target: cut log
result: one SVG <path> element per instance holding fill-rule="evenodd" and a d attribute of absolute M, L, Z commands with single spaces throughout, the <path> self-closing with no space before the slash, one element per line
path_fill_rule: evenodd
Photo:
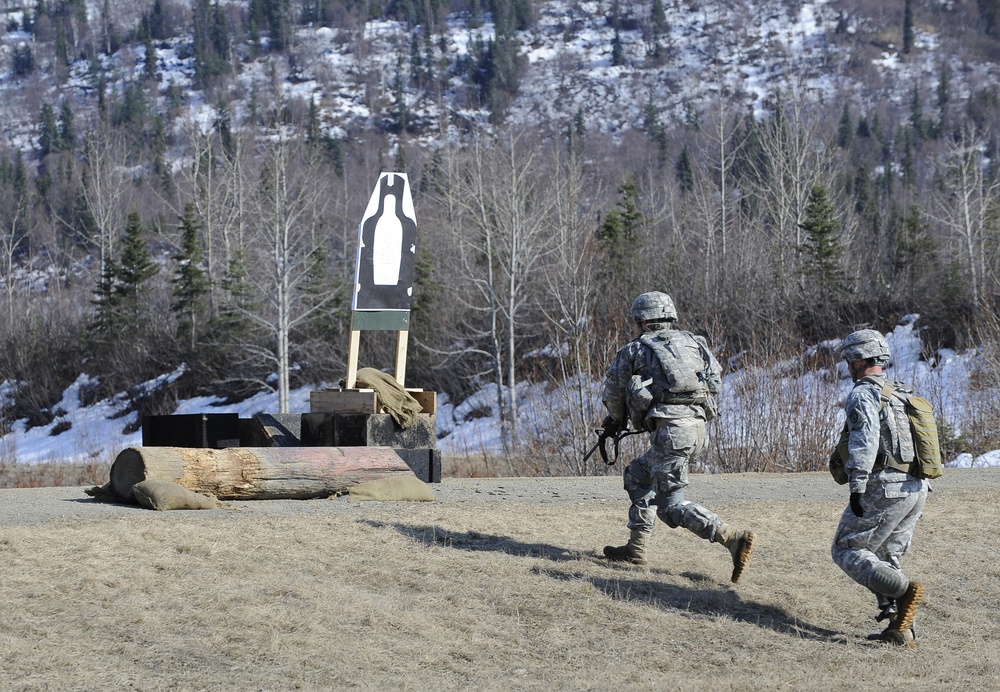
<path fill-rule="evenodd" d="M 150 478 L 169 480 L 197 493 L 210 494 L 221 500 L 306 499 L 327 497 L 344 492 L 358 483 L 413 473 L 407 465 L 391 448 L 360 447 L 226 448 L 133 447 L 123 450 L 112 465 L 110 479 L 112 489 L 119 497 L 130 498 L 135 484 Z"/>

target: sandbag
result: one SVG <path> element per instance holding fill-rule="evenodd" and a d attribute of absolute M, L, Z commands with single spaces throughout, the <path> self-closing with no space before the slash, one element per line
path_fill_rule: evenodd
<path fill-rule="evenodd" d="M 383 409 L 391 415 L 396 424 L 405 429 L 415 423 L 422 408 L 418 401 L 401 386 L 392 376 L 372 368 L 361 368 L 357 373 L 355 386 L 373 389 L 377 394 Z"/>
<path fill-rule="evenodd" d="M 352 500 L 402 501 L 434 501 L 435 497 L 427 485 L 413 474 L 389 478 L 379 479 L 360 483 L 348 489 L 348 495 Z"/>
<path fill-rule="evenodd" d="M 174 482 L 162 479 L 148 479 L 136 484 L 133 488 L 133 495 L 137 503 L 146 508 L 162 511 L 169 510 L 185 510 L 212 509 L 220 507 L 218 500 L 214 497 L 196 493 Z"/>

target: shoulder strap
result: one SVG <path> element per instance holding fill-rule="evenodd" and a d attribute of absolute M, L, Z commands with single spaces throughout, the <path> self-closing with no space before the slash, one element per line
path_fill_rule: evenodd
<path fill-rule="evenodd" d="M 880 404 L 879 411 L 882 411 L 892 395 L 895 393 L 896 389 L 893 385 L 886 377 L 881 382 L 873 376 L 867 376 L 858 380 L 854 386 L 864 383 L 873 385 L 880 388 L 880 397 L 879 395 Z"/>

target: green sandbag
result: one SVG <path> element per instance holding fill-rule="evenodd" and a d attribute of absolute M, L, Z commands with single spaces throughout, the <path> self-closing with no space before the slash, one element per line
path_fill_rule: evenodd
<path fill-rule="evenodd" d="M 214 497 L 203 495 L 192 491 L 174 482 L 161 479 L 147 479 L 133 486 L 133 494 L 138 504 L 149 509 L 164 511 L 169 510 L 183 510 L 214 509 L 220 507 L 218 500 Z"/>
<path fill-rule="evenodd" d="M 348 489 L 349 497 L 354 500 L 398 501 L 434 501 L 435 497 L 429 487 L 422 481 L 412 474 L 404 474 L 396 477 L 379 479 L 360 483 Z"/>

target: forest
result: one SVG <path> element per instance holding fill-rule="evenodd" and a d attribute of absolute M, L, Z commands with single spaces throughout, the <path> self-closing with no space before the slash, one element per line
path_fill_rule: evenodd
<path fill-rule="evenodd" d="M 560 383 L 600 377 L 617 348 L 635 335 L 627 310 L 633 296 L 652 289 L 668 292 L 678 306 L 680 327 L 705 335 L 726 367 L 777 362 L 866 325 L 888 331 L 907 313 L 920 313 L 925 349 L 979 347 L 994 365 L 977 374 L 983 387 L 1000 385 L 1000 156 L 1000 97 L 995 82 L 960 88 L 949 61 L 924 81 L 904 85 L 905 100 L 814 99 L 793 74 L 777 83 L 761 107 L 749 108 L 745 95 L 721 87 L 677 118 L 649 97 L 635 126 L 608 132 L 580 109 L 573 118 L 526 123 L 508 117 L 530 66 L 521 52 L 541 4 L 520 0 L 464 1 L 252 0 L 245 3 L 164 0 L 94 8 L 78 0 L 40 0 L 32 6 L 7 8 L 7 34 L 27 39 L 4 43 L 6 110 L 30 113 L 32 136 L 0 140 L 0 250 L 3 422 L 51 423 L 63 389 L 85 371 L 94 400 L 126 391 L 140 414 L 171 413 L 176 400 L 199 393 L 223 394 L 236 400 L 266 388 L 286 402 L 290 387 L 336 383 L 346 372 L 357 225 L 380 170 L 407 173 L 417 213 L 417 274 L 406 384 L 460 396 L 491 383 L 510 393 L 520 381 Z M 408 29 L 413 41 L 398 44 L 393 68 L 366 94 L 373 114 L 365 128 L 332 125 L 319 98 L 292 98 L 280 87 L 295 75 L 304 28 L 337 27 L 363 33 L 366 23 L 391 20 Z M 987 62 L 999 57 L 997 2 L 934 3 L 905 0 L 887 10 L 833 1 L 841 17 L 870 10 L 902 53 L 914 50 L 914 26 L 958 27 L 976 19 L 963 44 Z M 623 60 L 621 36 L 641 36 L 649 64 L 669 59 L 668 16 L 678 8 L 656 1 L 597 4 L 610 35 L 609 60 Z M 445 127 L 408 108 L 407 92 L 454 93 L 482 119 L 459 117 L 461 137 L 442 136 Z M 449 60 L 447 17 L 469 24 L 491 22 L 494 37 Z M 388 333 L 364 332 L 361 366 L 389 367 L 395 342 Z M 162 46 L 181 46 L 190 85 L 163 80 Z M 247 63 L 274 65 L 279 55 L 290 71 L 250 85 L 236 78 Z M 517 397 L 501 400 L 511 446 L 517 446 Z M 179 367 L 184 376 L 153 392 L 132 387 Z M 871 43 L 833 29 L 827 39 L 863 51 Z M 123 78 L 108 65 L 125 51 L 135 68 Z M 207 124 L 180 116 L 208 103 L 214 116 Z M 820 348 L 817 364 L 836 358 Z"/>

